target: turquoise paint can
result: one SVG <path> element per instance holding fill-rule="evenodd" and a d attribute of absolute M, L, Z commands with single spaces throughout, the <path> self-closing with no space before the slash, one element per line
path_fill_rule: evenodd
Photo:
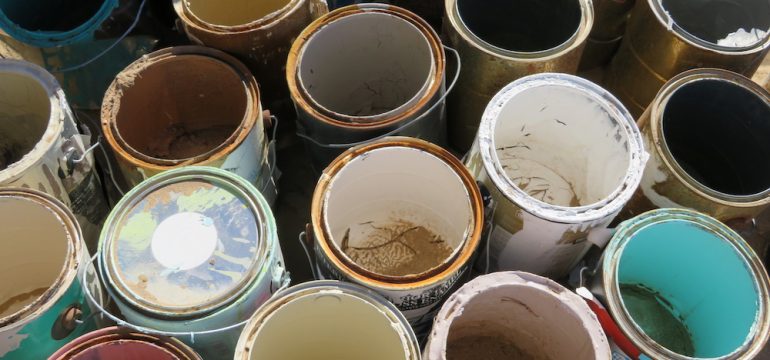
<path fill-rule="evenodd" d="M 31 45 L 39 47 L 49 47 L 66 45 L 93 40 L 97 31 L 119 5 L 121 1 L 117 0 L 74 0 L 62 1 L 40 0 L 25 1 L 11 0 L 0 0 L 0 29 L 14 38 Z"/>
<path fill-rule="evenodd" d="M 101 292 L 98 282 L 92 281 L 84 285 L 80 280 L 86 272 L 95 274 L 94 268 L 88 265 L 88 254 L 81 231 L 74 216 L 66 206 L 51 196 L 34 190 L 22 189 L 2 189 L 0 193 L 0 226 L 3 230 L 2 244 L 3 250 L 0 254 L 0 359 L 9 360 L 44 359 L 61 347 L 81 335 L 97 328 L 93 312 L 84 295 L 83 288 L 88 287 L 96 299 L 101 299 Z"/>
<path fill-rule="evenodd" d="M 672 209 L 659 209 L 641 215 L 621 224 L 617 229 L 604 255 L 592 284 L 592 292 L 602 300 L 624 335 L 647 357 L 655 359 L 752 359 L 762 350 L 770 335 L 770 319 L 768 315 L 768 276 L 760 260 L 747 243 L 734 231 L 711 217 L 690 210 Z"/>
<path fill-rule="evenodd" d="M 100 239 L 98 259 L 100 274 L 110 295 L 123 315 L 124 320 L 104 312 L 120 325 L 150 334 L 179 337 L 206 359 L 232 359 L 238 335 L 246 321 L 270 296 L 288 283 L 288 274 L 284 270 L 282 253 L 278 242 L 275 222 L 268 203 L 250 182 L 227 171 L 211 167 L 186 167 L 161 173 L 138 185 L 118 203 L 106 222 Z"/>

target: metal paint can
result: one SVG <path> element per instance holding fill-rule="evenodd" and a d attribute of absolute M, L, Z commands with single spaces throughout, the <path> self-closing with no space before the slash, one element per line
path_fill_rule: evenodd
<path fill-rule="evenodd" d="M 510 82 L 530 74 L 548 72 L 573 73 L 577 71 L 584 45 L 594 22 L 594 13 L 591 0 L 508 1 L 504 0 L 446 0 L 446 17 L 444 26 L 451 43 L 459 52 L 464 69 L 461 73 L 456 89 L 448 101 L 450 144 L 464 153 L 471 147 L 485 108 L 494 95 Z"/>
<path fill-rule="evenodd" d="M 287 56 L 294 40 L 309 23 L 328 12 L 326 0 L 262 0 L 257 2 L 250 0 L 173 0 L 174 6 L 188 36 L 193 42 L 228 52 L 235 55 L 248 66 L 258 79 L 263 88 L 265 100 L 269 103 L 289 97 L 284 76 Z"/>
<path fill-rule="evenodd" d="M 520 270 L 555 278 L 566 275 L 586 253 L 592 244 L 604 247 L 601 234 L 629 200 L 640 182 L 647 157 L 643 147 L 641 135 L 633 119 L 618 100 L 605 90 L 587 80 L 571 75 L 546 73 L 528 76 L 508 85 L 493 98 L 483 116 L 477 139 L 465 162 L 478 181 L 489 190 L 496 206 L 487 253 L 490 260 L 490 270 Z"/>
<path fill-rule="evenodd" d="M 607 66 L 619 47 L 626 28 L 627 22 L 634 4 L 635 0 L 593 0 L 595 19 L 593 27 L 587 40 L 583 54 L 580 63 L 580 70 L 589 70 L 598 67 Z"/>
<path fill-rule="evenodd" d="M 693 211 L 680 209 L 659 209 L 644 214 L 621 224 L 617 229 L 603 256 L 590 288 L 603 301 L 622 332 L 643 354 L 653 359 L 752 359 L 761 351 L 770 336 L 769 299 L 767 274 L 759 258 L 740 236 L 715 219 Z"/>
<path fill-rule="evenodd" d="M 251 183 L 227 171 L 209 167 L 185 167 L 156 175 L 136 187 L 121 200 L 107 219 L 100 242 L 99 270 L 106 287 L 125 318 L 125 322 L 118 322 L 143 332 L 178 336 L 206 359 L 231 359 L 237 336 L 247 318 L 279 288 L 289 281 L 284 269 L 282 253 L 277 238 L 275 221 L 268 204 Z"/>
<path fill-rule="evenodd" d="M 177 339 L 166 337 L 160 337 L 131 330 L 127 328 L 110 327 L 88 333 L 72 341 L 50 356 L 48 360 L 80 360 L 99 359 L 122 360 L 150 359 L 155 360 L 201 360 L 201 357 L 186 345 Z"/>
<path fill-rule="evenodd" d="M 196 46 L 183 46 L 160 50 L 138 60 L 119 74 L 108 90 L 102 108 L 102 130 L 108 143 L 115 153 L 120 168 L 128 183 L 133 186 L 160 172 L 189 165 L 213 166 L 233 172 L 254 184 L 272 204 L 278 193 L 273 175 L 275 166 L 275 145 L 268 143 L 260 98 L 260 91 L 256 81 L 245 66 L 236 59 L 218 50 Z"/>
<path fill-rule="evenodd" d="M 257 360 L 278 359 L 289 360 L 314 359 L 332 359 L 347 360 L 360 359 L 383 360 L 420 360 L 420 349 L 414 333 L 403 315 L 390 303 L 380 295 L 357 285 L 335 281 L 312 281 L 292 287 L 279 293 L 259 309 L 246 326 L 239 339 L 234 360 Z"/>
<path fill-rule="evenodd" d="M 418 139 L 394 137 L 350 149 L 334 161 L 323 173 L 314 193 L 311 207 L 312 231 L 308 236 L 315 255 L 314 267 L 317 278 L 329 278 L 353 282 L 374 290 L 383 295 L 404 313 L 418 333 L 431 322 L 440 302 L 469 274 L 484 225 L 484 209 L 478 185 L 459 160 L 442 148 Z"/>
<path fill-rule="evenodd" d="M 552 280 L 524 272 L 501 272 L 480 276 L 464 285 L 448 299 L 437 315 L 432 332 L 428 340 L 423 358 L 427 360 L 515 359 L 545 359 L 610 360 L 611 356 L 609 343 L 595 314 L 591 311 L 582 298 Z"/>
<path fill-rule="evenodd" d="M 294 43 L 289 57 L 286 74 L 290 91 L 298 113 L 298 125 L 306 141 L 311 159 L 318 171 L 346 149 L 387 134 L 417 137 L 439 144 L 445 143 L 446 129 L 444 103 L 444 89 L 446 61 L 440 38 L 426 22 L 407 10 L 383 4 L 361 4 L 338 9 L 320 18 L 308 26 Z"/>
<path fill-rule="evenodd" d="M 756 70 L 770 45 L 770 3 L 760 0 L 731 1 L 723 0 L 711 0 L 700 2 L 685 0 L 641 0 L 636 2 L 620 49 L 610 65 L 607 76 L 607 86 L 629 109 L 637 118 L 653 100 L 663 85 L 674 76 L 689 69 L 700 68 L 724 68 L 750 77 Z M 753 31 L 757 36 L 747 35 Z"/>
<path fill-rule="evenodd" d="M 765 165 L 770 153 L 770 147 L 765 139 L 770 137 L 770 96 L 767 91 L 743 76 L 723 70 L 713 69 L 699 69 L 683 73 L 671 79 L 663 88 L 639 121 L 646 147 L 652 153 L 639 188 L 622 215 L 625 220 L 655 208 L 690 208 L 709 215 L 729 224 L 749 223 L 770 205 L 770 166 Z M 765 254 L 767 240 L 751 241 L 757 253 Z"/>
<path fill-rule="evenodd" d="M 94 268 L 88 262 L 89 256 L 80 229 L 74 216 L 64 205 L 49 195 L 37 191 L 24 189 L 1 189 L 0 194 L 0 226 L 3 230 L 3 250 L 0 254 L 2 269 L 0 279 L 0 358 L 5 360 L 42 359 L 47 357 L 63 345 L 84 333 L 96 328 L 91 309 L 85 298 L 82 287 L 87 286 L 100 298 L 101 292 L 98 282 L 81 283 L 81 275 L 86 272 L 95 274 Z"/>
<path fill-rule="evenodd" d="M 42 68 L 27 62 L 12 60 L 0 60 L 0 98 L 4 99 L 0 105 L 0 131 L 5 139 L 0 146 L 0 187 L 16 187 L 29 188 L 49 193 L 68 206 L 75 214 L 82 229 L 89 249 L 95 250 L 99 231 L 109 210 L 95 168 L 96 164 L 90 149 L 90 136 L 82 134 L 78 128 L 63 92 L 54 78 Z"/>

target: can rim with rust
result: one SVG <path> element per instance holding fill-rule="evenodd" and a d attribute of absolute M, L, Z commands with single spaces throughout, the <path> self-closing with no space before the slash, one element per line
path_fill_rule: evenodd
<path fill-rule="evenodd" d="M 113 327 L 108 327 L 85 334 L 69 343 L 50 356 L 50 360 L 59 360 L 78 359 L 85 356 L 91 351 L 98 352 L 99 347 L 108 348 L 113 348 L 109 351 L 119 351 L 120 346 L 126 344 L 143 345 L 147 347 L 147 350 L 153 350 L 178 360 L 199 360 L 202 358 L 185 344 L 175 338 L 165 337 L 160 337 L 135 331 L 127 328 Z M 144 355 L 148 355 L 145 351 Z"/>
<path fill-rule="evenodd" d="M 180 15 L 190 20 L 187 24 L 193 24 L 197 27 L 217 32 L 238 32 L 247 31 L 256 28 L 268 26 L 286 14 L 291 12 L 306 0 L 286 0 L 284 5 L 275 11 L 270 12 L 259 18 L 236 25 L 228 25 L 218 24 L 212 21 L 206 21 L 194 12 L 192 1 L 172 0 L 180 3 L 179 7 L 182 11 L 177 11 Z"/>

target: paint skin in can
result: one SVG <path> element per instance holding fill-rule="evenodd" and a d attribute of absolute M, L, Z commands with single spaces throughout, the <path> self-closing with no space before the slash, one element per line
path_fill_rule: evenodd
<path fill-rule="evenodd" d="M 770 205 L 770 170 L 765 161 L 770 155 L 770 147 L 765 139 L 770 137 L 770 95 L 758 85 L 740 75 L 723 70 L 711 69 L 698 69 L 679 74 L 665 85 L 639 121 L 646 147 L 652 153 L 639 188 L 622 215 L 625 220 L 655 208 L 690 208 L 709 215 L 732 226 L 744 233 L 743 228 Z M 752 246 L 759 254 L 766 254 L 768 243 L 763 239 L 747 236 Z"/>
<path fill-rule="evenodd" d="M 308 235 L 315 253 L 317 277 L 351 281 L 377 291 L 397 306 L 415 327 L 418 333 L 431 322 L 439 303 L 468 274 L 483 228 L 483 206 L 480 193 L 474 179 L 454 156 L 435 145 L 413 138 L 393 137 L 351 149 L 335 160 L 324 172 L 315 190 L 312 205 L 312 234 Z"/>
<path fill-rule="evenodd" d="M 438 313 L 423 355 L 424 360 L 461 360 L 484 359 L 494 360 L 513 359 L 541 359 L 610 360 L 610 346 L 598 320 L 582 298 L 552 280 L 524 272 L 500 272 L 481 276 L 464 285 L 447 300 Z"/>
<path fill-rule="evenodd" d="M 603 301 L 622 332 L 645 355 L 654 359 L 752 359 L 762 350 L 770 335 L 769 301 L 767 273 L 756 255 L 740 236 L 718 221 L 705 215 L 690 210 L 678 209 L 659 209 L 644 214 L 621 224 L 617 229 L 592 279 L 591 290 Z"/>
<path fill-rule="evenodd" d="M 448 102 L 450 144 L 464 154 L 471 146 L 485 108 L 496 93 L 510 82 L 530 74 L 548 72 L 575 73 L 587 38 L 594 20 L 593 8 L 590 0 L 560 0 L 515 2 L 504 0 L 446 0 L 446 15 L 444 27 L 452 45 L 460 54 L 463 67 L 458 83 Z"/>
<path fill-rule="evenodd" d="M 291 360 L 317 359 L 322 360 L 420 360 L 419 346 L 412 330 L 403 315 L 383 297 L 362 287 L 353 284 L 334 281 L 314 281 L 295 286 L 279 293 L 257 311 L 246 326 L 239 339 L 234 360 L 270 360 L 274 359 Z"/>
<path fill-rule="evenodd" d="M 642 145 L 641 135 L 631 116 L 613 96 L 593 83 L 573 75 L 547 73 L 528 76 L 508 85 L 492 99 L 482 119 L 477 140 L 465 163 L 479 181 L 489 190 L 496 206 L 488 248 L 491 270 L 521 270 L 556 278 L 566 275 L 586 253 L 592 244 L 603 248 L 606 228 L 631 197 L 640 181 L 647 157 Z"/>
<path fill-rule="evenodd" d="M 49 357 L 49 360 L 84 360 L 99 359 L 122 360 L 150 359 L 155 360 L 201 360 L 200 356 L 196 354 L 193 350 L 177 339 L 165 337 L 160 337 L 133 331 L 127 328 L 110 327 L 88 333 L 74 340 Z"/>
<path fill-rule="evenodd" d="M 0 226 L 3 230 L 3 250 L 0 254 L 1 263 L 0 280 L 0 358 L 5 360 L 44 359 L 63 345 L 84 333 L 96 328 L 91 309 L 85 299 L 81 279 L 84 272 L 95 274 L 94 268 L 88 262 L 89 256 L 80 230 L 74 216 L 63 204 L 49 195 L 34 190 L 18 189 L 1 189 L 0 194 Z M 86 284 L 97 299 L 101 297 L 101 291 L 97 280 Z"/>
<path fill-rule="evenodd" d="M 275 164 L 275 145 L 268 144 L 257 82 L 244 65 L 234 58 L 218 50 L 196 46 L 165 48 L 135 62 L 118 75 L 105 96 L 102 112 L 102 129 L 108 144 L 115 152 L 121 171 L 131 187 L 159 172 L 190 165 L 201 165 L 217 167 L 233 172 L 253 183 L 272 204 L 278 192 L 273 176 Z"/>
<path fill-rule="evenodd" d="M 298 113 L 298 124 L 308 147 L 308 152 L 316 169 L 321 170 L 347 148 L 388 134 L 416 137 L 439 144 L 444 144 L 446 129 L 444 105 L 445 56 L 440 39 L 436 33 L 426 22 L 407 10 L 383 4 L 362 4 L 342 8 L 325 15 L 308 26 L 294 43 L 289 57 L 286 74 L 290 91 Z"/>
<path fill-rule="evenodd" d="M 640 116 L 668 80 L 680 73 L 695 68 L 722 68 L 750 77 L 760 64 L 770 44 L 770 3 L 762 0 L 729 1 L 723 0 L 710 0 L 699 2 L 684 0 L 638 0 L 634 8 L 623 41 L 609 68 L 606 81 L 608 88 L 622 101 L 635 117 Z"/>
<path fill-rule="evenodd" d="M 90 144 L 90 137 L 80 133 L 63 92 L 53 77 L 43 69 L 30 63 L 13 60 L 0 60 L 0 98 L 4 99 L 0 105 L 0 131 L 4 139 L 0 145 L 0 187 L 13 187 L 30 188 L 51 194 L 70 208 L 75 214 L 82 229 L 89 249 L 94 250 L 102 222 L 109 211 L 95 167 L 94 156 L 86 151 Z"/>
<path fill-rule="evenodd" d="M 288 91 L 284 75 L 287 57 L 293 41 L 309 23 L 328 12 L 325 0 L 262 0 L 258 1 L 246 0 L 173 0 L 174 7 L 190 40 L 196 43 L 225 51 L 236 56 L 247 65 L 256 76 L 265 91 L 263 95 L 267 105 L 288 98 Z"/>
<path fill-rule="evenodd" d="M 227 171 L 209 167 L 185 167 L 156 175 L 136 187 L 119 202 L 106 222 L 100 243 L 99 265 L 101 278 L 130 326 L 166 333 L 181 333 L 179 337 L 206 359 L 231 359 L 235 342 L 245 320 L 278 289 L 288 283 L 288 274 L 284 271 L 282 254 L 277 238 L 275 222 L 267 202 L 249 182 Z"/>

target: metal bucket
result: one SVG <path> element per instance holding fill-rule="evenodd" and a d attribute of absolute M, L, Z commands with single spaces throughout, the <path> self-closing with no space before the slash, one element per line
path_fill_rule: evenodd
<path fill-rule="evenodd" d="M 770 95 L 758 85 L 738 74 L 716 69 L 701 69 L 681 73 L 665 85 L 639 121 L 645 143 L 651 154 L 639 188 L 622 215 L 625 220 L 655 208 L 691 208 L 732 224 L 749 223 L 770 205 L 770 166 L 766 166 L 770 153 L 770 146 L 766 140 L 770 135 Z M 767 241 L 763 239 L 759 242 L 751 241 L 757 252 L 765 254 Z"/>
<path fill-rule="evenodd" d="M 319 19 L 306 28 L 294 44 L 289 57 L 286 74 L 291 94 L 298 113 L 298 123 L 316 169 L 320 170 L 347 148 L 388 134 L 417 137 L 439 144 L 444 144 L 446 129 L 444 106 L 445 56 L 439 37 L 424 20 L 401 8 L 380 4 L 363 4 L 341 8 Z"/>
<path fill-rule="evenodd" d="M 259 80 L 268 103 L 288 97 L 286 81 L 284 76 L 287 56 L 293 42 L 305 27 L 315 19 L 329 11 L 324 0 L 198 0 L 173 0 L 174 6 L 188 36 L 193 42 L 222 50 L 235 55 L 249 67 Z"/>
<path fill-rule="evenodd" d="M 234 58 L 218 50 L 195 46 L 183 46 L 160 50 L 135 62 L 118 75 L 105 96 L 102 112 L 102 129 L 108 143 L 114 151 L 123 174 L 129 184 L 133 186 L 158 173 L 188 165 L 202 165 L 222 168 L 237 174 L 254 184 L 272 204 L 278 193 L 273 175 L 276 164 L 274 143 L 268 144 L 257 82 L 244 65 Z"/>
<path fill-rule="evenodd" d="M 762 350 L 770 335 L 769 299 L 767 274 L 760 260 L 739 235 L 714 219 L 693 211 L 676 209 L 661 209 L 649 212 L 621 224 L 617 229 L 592 280 L 591 289 L 603 301 L 622 332 L 643 354 L 653 359 L 752 359 Z M 612 358 L 627 359 L 619 354 Z"/>
<path fill-rule="evenodd" d="M 122 360 L 150 359 L 155 360 L 201 360 L 200 356 L 182 342 L 173 338 L 159 337 L 149 334 L 140 333 L 127 328 L 109 327 L 86 334 L 74 340 L 49 357 L 49 360 L 78 360 L 99 359 Z"/>
<path fill-rule="evenodd" d="M 0 144 L 0 187 L 16 187 L 29 188 L 49 193 L 67 205 L 75 214 L 82 229 L 89 249 L 95 250 L 99 231 L 108 211 L 107 205 L 95 167 L 95 162 L 89 148 L 91 136 L 80 134 L 63 92 L 53 77 L 43 69 L 30 63 L 13 60 L 0 60 L 0 131 L 4 139 Z"/>
<path fill-rule="evenodd" d="M 593 0 L 595 19 L 593 27 L 587 40 L 583 54 L 580 63 L 580 70 L 588 70 L 599 67 L 604 67 L 609 63 L 619 47 L 624 34 L 629 17 L 634 4 L 636 0 Z"/>
<path fill-rule="evenodd" d="M 522 359 L 544 359 L 607 360 L 611 359 L 609 343 L 596 317 L 581 297 L 549 279 L 523 272 L 501 272 L 481 276 L 466 284 L 450 297 L 440 310 L 427 344 L 423 358 L 427 360 Z"/>
<path fill-rule="evenodd" d="M 106 287 L 128 323 L 108 314 L 114 320 L 142 332 L 179 337 L 207 359 L 231 359 L 237 336 L 248 317 L 278 289 L 288 284 L 288 274 L 284 270 L 282 253 L 277 238 L 275 221 L 266 201 L 249 182 L 227 171 L 208 167 L 186 167 L 154 176 L 133 189 L 118 203 L 105 224 L 100 243 L 99 270 Z"/>
<path fill-rule="evenodd" d="M 81 278 L 85 272 L 96 273 L 88 261 L 89 257 L 80 229 L 74 216 L 64 205 L 48 195 L 37 191 L 21 189 L 1 189 L 0 194 L 0 226 L 3 230 L 3 250 L 0 254 L 1 271 L 0 282 L 0 358 L 5 360 L 44 359 L 63 345 L 84 333 L 96 328 L 91 310 L 83 293 Z M 94 281 L 86 284 L 101 299 L 101 292 L 98 282 Z"/>
<path fill-rule="evenodd" d="M 770 33 L 770 3 L 763 0 L 745 0 L 741 1 L 719 0 L 694 1 L 690 0 L 638 0 L 634 9 L 621 47 L 610 66 L 607 77 L 607 86 L 628 108 L 637 118 L 653 100 L 663 85 L 674 76 L 689 69 L 710 67 L 727 69 L 750 77 L 757 68 L 770 45 L 770 37 L 766 34 L 755 41 L 743 40 L 737 44 L 731 41 L 739 29 L 750 32 L 754 29 Z"/>
<path fill-rule="evenodd" d="M 295 286 L 279 293 L 259 309 L 246 326 L 239 339 L 234 360 L 264 360 L 271 359 L 294 360 L 317 359 L 356 360 L 360 359 L 379 360 L 420 360 L 420 350 L 413 331 L 401 313 L 391 304 L 377 294 L 359 286 L 335 281 L 314 281 Z"/>
<path fill-rule="evenodd" d="M 526 77 L 510 84 L 493 98 L 484 114 L 477 139 L 466 161 L 470 170 L 489 190 L 496 206 L 493 218 L 494 228 L 490 236 L 487 255 L 490 260 L 490 270 L 521 270 L 555 278 L 566 275 L 586 253 L 592 244 L 603 247 L 601 234 L 632 196 L 641 179 L 647 156 L 643 148 L 641 135 L 634 121 L 616 98 L 593 83 L 573 75 L 545 73 Z"/>
<path fill-rule="evenodd" d="M 471 175 L 453 155 L 435 145 L 416 139 L 395 137 L 354 148 L 337 158 L 324 172 L 314 192 L 312 206 L 312 233 L 307 237 L 315 254 L 314 268 L 317 278 L 330 278 L 354 282 L 379 292 L 398 307 L 415 327 L 417 332 L 430 323 L 440 302 L 470 269 L 481 237 L 484 210 L 480 193 Z"/>
<path fill-rule="evenodd" d="M 510 82 L 527 75 L 546 72 L 576 73 L 584 45 L 594 21 L 594 14 L 591 0 L 532 0 L 524 1 L 490 0 L 446 0 L 446 16 L 444 27 L 452 45 L 458 50 L 464 67 L 457 85 L 448 102 L 450 144 L 463 153 L 469 149 L 475 137 L 484 109 L 495 94 Z"/>

